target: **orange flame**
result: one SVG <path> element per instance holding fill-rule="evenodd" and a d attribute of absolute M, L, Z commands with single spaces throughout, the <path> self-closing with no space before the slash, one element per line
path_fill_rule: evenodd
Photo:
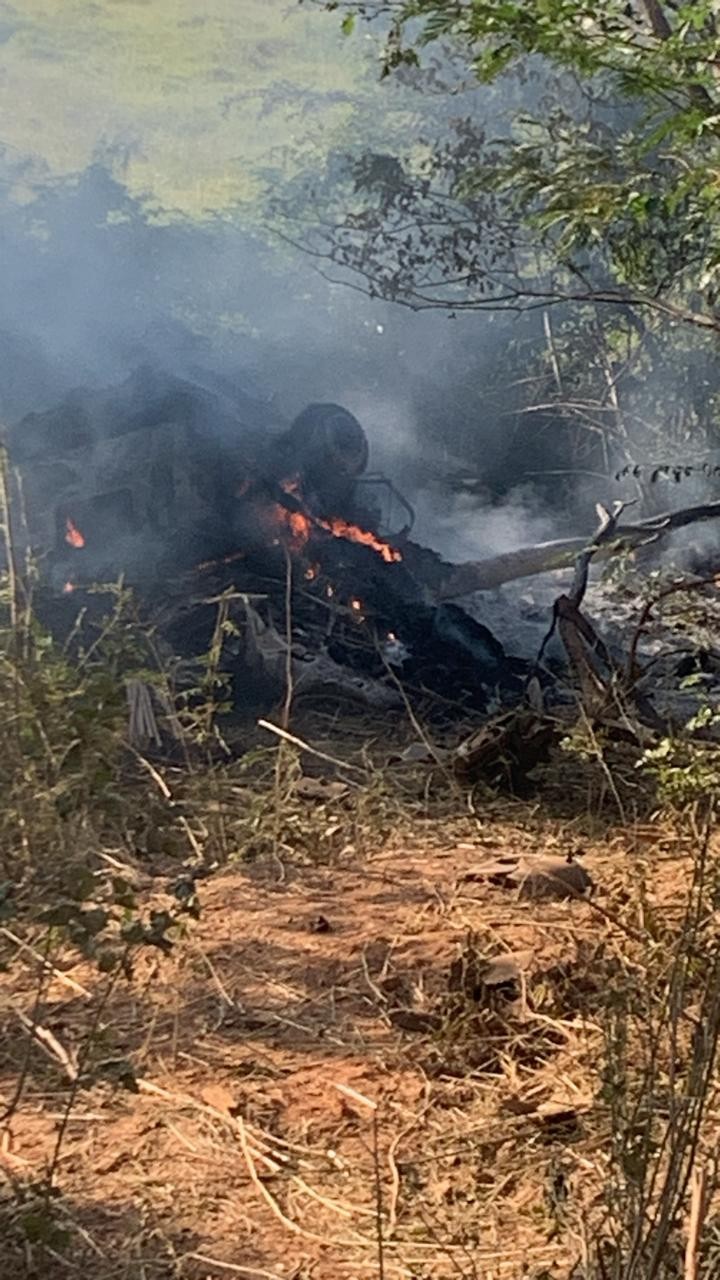
<path fill-rule="evenodd" d="M 82 549 L 85 545 L 85 539 L 83 535 L 70 518 L 66 518 L 66 526 L 65 541 L 72 547 L 76 549 Z"/>
<path fill-rule="evenodd" d="M 299 512 L 287 512 L 288 523 L 294 539 L 299 546 L 303 546 L 307 541 L 310 535 L 312 527 L 311 522 L 308 517 Z"/>
<path fill-rule="evenodd" d="M 299 550 L 308 542 L 314 525 L 320 527 L 337 538 L 341 538 L 370 547 L 380 555 L 387 564 L 403 560 L 401 552 L 370 532 L 337 516 L 327 520 L 319 517 L 311 518 L 299 511 L 289 511 L 278 503 L 277 511 L 281 519 L 289 526 L 292 536 L 292 549 Z M 299 494 L 300 487 L 298 478 L 282 481 L 282 487 L 288 494 Z"/>
<path fill-rule="evenodd" d="M 318 523 L 335 537 L 341 538 L 370 547 L 378 553 L 386 563 L 400 562 L 402 558 L 402 553 L 370 532 L 348 522 L 341 518 L 334 518 L 328 521 L 318 519 Z"/>
<path fill-rule="evenodd" d="M 220 567 L 220 566 L 232 563 L 245 557 L 245 552 L 241 550 L 236 552 L 228 554 L 218 559 L 208 560 L 198 563 L 195 567 L 196 571 L 201 572 Z"/>

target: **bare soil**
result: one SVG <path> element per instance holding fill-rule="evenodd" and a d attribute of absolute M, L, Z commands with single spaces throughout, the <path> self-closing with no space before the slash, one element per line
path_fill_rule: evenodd
<path fill-rule="evenodd" d="M 324 805 L 321 822 L 339 827 L 338 853 L 328 861 L 270 855 L 220 870 L 200 884 L 201 913 L 168 957 L 144 951 L 132 974 L 103 996 L 106 977 L 67 956 L 44 996 L 38 1019 L 70 1056 L 92 1031 L 94 1083 L 78 1090 L 66 1119 L 71 1084 L 56 1057 L 29 1043 L 18 1012 L 32 1017 L 39 968 L 32 955 L 4 939 L 0 1097 L 9 1101 L 25 1068 L 24 1093 L 0 1148 L 0 1273 L 4 1278 L 93 1276 L 100 1280 L 221 1280 L 230 1277 L 318 1280 L 569 1277 L 586 1250 L 588 1226 L 601 1214 L 608 1173 L 608 1124 L 601 1093 L 605 1012 L 613 973 L 624 968 L 641 897 L 644 917 L 681 910 L 691 836 L 651 822 L 604 828 L 594 836 L 574 820 L 541 818 L 534 806 L 506 802 L 474 815 L 407 820 L 361 849 L 343 844 L 342 813 Z M 502 857 L 576 856 L 596 882 L 592 899 L 533 898 L 487 878 L 482 865 Z M 482 988 L 483 962 L 494 956 L 518 952 L 519 977 L 505 986 Z M 58 1143 L 55 1198 L 48 1206 L 34 1196 Z M 167 882 L 158 876 L 141 890 L 147 904 L 163 905 Z M 133 1066 L 136 1093 L 119 1083 L 123 1061 Z"/>

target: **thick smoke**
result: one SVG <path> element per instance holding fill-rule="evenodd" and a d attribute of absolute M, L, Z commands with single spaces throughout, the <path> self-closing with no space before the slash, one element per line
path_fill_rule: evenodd
<path fill-rule="evenodd" d="M 325 282 L 302 256 L 274 248 L 235 225 L 220 224 L 205 228 L 150 225 L 140 205 L 102 167 L 93 166 L 76 182 L 58 185 L 24 209 L 5 205 L 0 227 L 9 286 L 0 299 L 0 411 L 6 424 L 51 407 L 78 385 L 100 388 L 120 382 L 141 365 L 150 364 L 221 394 L 238 392 L 269 406 L 279 421 L 291 419 L 308 401 L 339 400 L 361 419 L 371 441 L 371 468 L 387 472 L 417 507 L 417 535 L 451 558 L 487 554 L 552 533 L 553 515 L 539 511 L 529 490 L 518 487 L 495 508 L 489 491 L 478 497 L 456 496 L 437 478 L 462 466 L 464 459 L 452 455 L 455 369 L 472 340 L 478 381 L 495 360 L 503 339 L 502 326 L 477 316 L 456 324 L 439 314 L 417 315 Z M 460 405 L 460 411 L 472 419 L 486 458 L 502 471 L 501 425 L 480 403 Z"/>
<path fill-rule="evenodd" d="M 5 287 L 0 296 L 0 417 L 9 428 L 26 414 L 50 408 L 79 385 L 100 388 L 122 382 L 134 369 L 148 364 L 232 399 L 239 393 L 263 406 L 279 423 L 290 421 L 307 403 L 332 400 L 346 405 L 363 422 L 371 442 L 371 469 L 386 471 L 416 507 L 415 535 L 451 559 L 474 558 L 590 527 L 594 499 L 613 497 L 613 484 L 579 493 L 574 504 L 528 474 L 552 470 L 562 458 L 562 435 L 549 420 L 543 431 L 512 417 L 518 400 L 498 374 L 507 348 L 541 343 L 541 319 L 472 315 L 451 319 L 442 312 L 415 314 L 326 281 L 303 255 L 250 227 L 240 211 L 200 222 L 157 217 L 157 202 L 129 194 L 123 155 L 142 156 L 142 140 L 127 133 L 127 110 L 96 148 L 97 162 L 66 178 L 10 147 L 0 159 L 4 196 L 0 209 L 0 235 Z M 377 86 L 375 68 L 368 67 L 365 114 L 355 122 L 371 142 L 370 107 L 376 116 L 378 96 L 392 91 Z M 283 68 L 266 51 L 263 91 L 287 97 Z M 460 98 L 434 95 L 439 123 L 460 109 Z M 306 145 L 302 94 L 290 95 L 301 124 L 287 146 Z M 257 116 L 246 114 L 237 127 L 262 131 L 268 109 L 264 99 Z M 509 92 L 536 97 L 543 85 L 533 79 Z M 416 138 L 420 126 L 407 111 L 397 119 Z M 226 74 L 218 83 L 218 105 L 232 97 Z M 217 2 L 207 22 L 236 7 Z M 25 169 L 33 174 L 24 196 L 18 197 Z M 469 470 L 471 485 L 446 482 Z M 334 85 L 328 110 L 342 104 Z M 195 156 L 195 141 L 188 139 L 188 156 Z"/>

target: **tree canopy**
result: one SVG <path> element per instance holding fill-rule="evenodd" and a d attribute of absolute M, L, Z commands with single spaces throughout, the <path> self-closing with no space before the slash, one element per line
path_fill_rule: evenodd
<path fill-rule="evenodd" d="M 601 6 L 577 0 L 543 0 L 530 4 L 499 0 L 402 0 L 398 3 L 334 3 L 323 7 L 342 11 L 342 28 L 350 35 L 358 19 L 385 27 L 384 74 L 425 74 L 433 47 L 489 85 L 500 108 L 518 76 L 528 88 L 509 134 L 498 136 L 473 116 L 456 121 L 453 139 L 429 156 L 359 163 L 349 172 L 353 201 L 309 247 L 339 267 L 364 276 L 372 290 L 412 305 L 478 309 L 540 305 L 565 300 L 630 303 L 709 330 L 720 330 L 715 304 L 720 276 L 720 38 L 716 5 L 709 0 L 663 3 L 658 0 L 611 1 Z"/>

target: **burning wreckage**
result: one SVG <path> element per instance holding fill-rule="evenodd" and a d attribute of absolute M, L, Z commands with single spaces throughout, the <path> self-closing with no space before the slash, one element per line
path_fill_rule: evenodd
<path fill-rule="evenodd" d="M 42 564 L 42 576 L 56 619 L 64 595 L 67 617 L 77 612 L 78 592 L 122 574 L 151 608 L 162 633 L 177 652 L 201 654 L 210 643 L 216 609 L 205 603 L 232 589 L 242 639 L 225 658 L 234 666 L 237 703 L 268 697 L 268 686 L 284 679 L 288 577 L 292 585 L 291 619 L 297 662 L 296 692 L 330 687 L 373 704 L 394 705 L 399 698 L 387 670 L 401 672 L 408 685 L 444 701 L 483 707 L 495 685 L 520 691 L 523 666 L 510 660 L 495 637 L 456 604 L 439 600 L 451 567 L 410 539 L 413 509 L 385 478 L 367 475 L 369 447 L 361 424 L 338 404 L 309 405 L 289 427 L 279 424 L 267 407 L 145 369 L 111 392 L 76 392 L 56 409 L 24 418 L 7 440 L 11 459 L 20 474 L 30 540 Z"/>
<path fill-rule="evenodd" d="M 590 562 L 619 540 L 632 547 L 683 525 L 720 514 L 718 502 L 631 525 L 619 525 L 622 508 L 603 514 L 597 535 L 531 546 L 482 561 L 454 565 L 412 540 L 413 509 L 385 477 L 368 475 L 369 447 L 363 428 L 353 415 L 337 404 L 311 404 L 287 427 L 266 405 L 232 392 L 143 369 L 111 391 L 76 391 L 54 410 L 27 415 L 6 439 L 13 470 L 20 480 L 27 537 L 41 564 L 42 606 L 52 627 L 69 629 L 90 586 L 122 577 L 132 586 L 170 651 L 192 660 L 207 652 L 215 630 L 220 600 L 232 622 L 222 655 L 235 706 L 258 712 L 280 698 L 291 670 L 294 694 L 350 698 L 381 710 L 410 701 L 426 714 L 462 721 L 463 714 L 526 704 L 530 677 L 535 690 L 552 680 L 545 665 L 509 656 L 493 632 L 456 601 L 550 569 L 576 564 L 574 588 L 555 602 L 553 619 L 583 695 L 599 700 L 616 674 L 613 661 L 580 611 Z"/>

